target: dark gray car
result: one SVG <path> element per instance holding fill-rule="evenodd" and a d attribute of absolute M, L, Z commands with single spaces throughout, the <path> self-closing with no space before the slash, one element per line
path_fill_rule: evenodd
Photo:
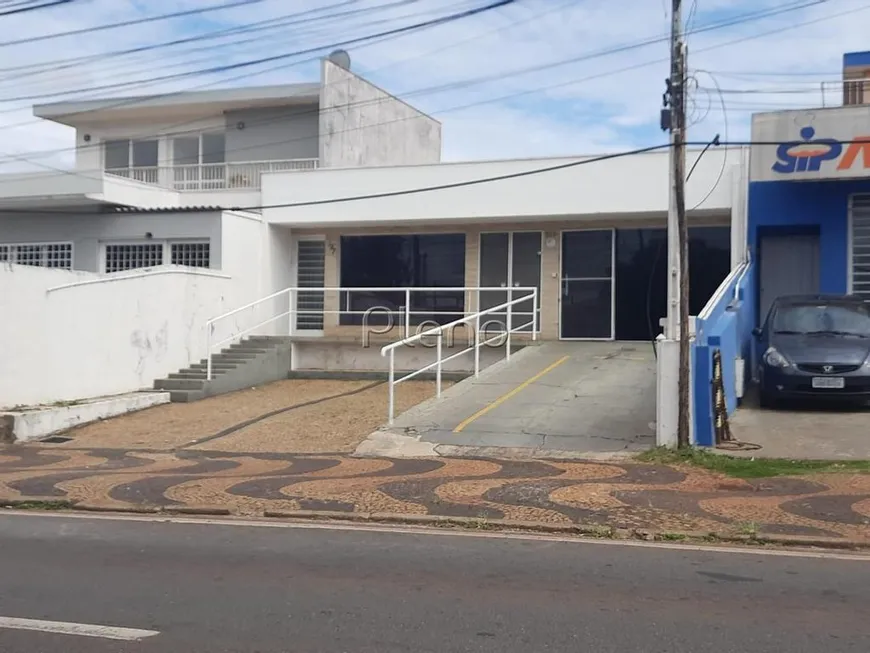
<path fill-rule="evenodd" d="M 795 398 L 819 398 L 848 400 L 858 403 L 870 400 L 870 304 L 855 296 L 828 295 L 787 296 L 776 299 L 762 327 L 754 330 L 757 346 L 761 401 L 763 406 L 770 406 L 782 399 Z"/>

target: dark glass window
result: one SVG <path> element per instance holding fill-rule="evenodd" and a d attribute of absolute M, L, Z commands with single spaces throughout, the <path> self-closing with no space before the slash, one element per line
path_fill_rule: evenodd
<path fill-rule="evenodd" d="M 597 279 L 610 278 L 612 270 L 612 230 L 569 231 L 562 234 L 562 250 L 563 254 L 562 271 L 563 277 L 573 279 Z"/>
<path fill-rule="evenodd" d="M 667 235 L 665 229 L 621 229 L 617 231 L 616 252 L 616 340 L 650 340 L 660 333 L 659 320 L 666 315 L 667 287 Z M 690 314 L 697 315 L 730 271 L 730 227 L 691 227 L 689 231 L 689 250 Z"/>
<path fill-rule="evenodd" d="M 428 234 L 413 235 L 341 236 L 340 285 L 346 288 L 412 288 L 465 287 L 465 234 Z M 354 313 L 341 313 L 340 324 L 363 324 L 363 312 L 370 311 L 365 323 L 373 325 L 388 325 L 387 310 L 394 311 L 396 316 L 404 312 L 405 293 L 401 291 L 353 291 L 342 293 L 342 309 Z M 464 312 L 464 293 L 460 291 L 415 291 L 410 294 L 411 325 L 417 325 L 428 319 L 442 324 L 461 318 Z M 395 316 L 393 324 L 399 324 Z"/>

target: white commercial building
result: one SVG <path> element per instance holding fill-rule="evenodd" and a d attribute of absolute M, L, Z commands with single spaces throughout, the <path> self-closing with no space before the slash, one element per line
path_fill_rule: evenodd
<path fill-rule="evenodd" d="M 361 323 L 377 327 L 380 340 L 397 340 L 427 319 L 441 324 L 516 300 L 515 291 L 528 299 L 485 317 L 507 319 L 519 338 L 550 340 L 655 340 L 665 313 L 668 156 L 665 150 L 599 160 L 593 157 L 440 163 L 440 124 L 330 60 L 324 60 L 321 83 L 36 106 L 35 115 L 76 128 L 76 168 L 71 171 L 6 175 L 0 184 L 0 407 L 73 401 L 140 390 L 186 367 L 165 387 L 188 399 L 286 376 L 290 369 L 385 369 L 381 356 L 360 354 Z M 744 253 L 745 151 L 713 148 L 701 158 L 688 186 L 693 314 L 697 314 Z M 250 336 L 291 336 L 292 356 L 277 358 L 220 386 L 222 366 L 197 361 Z M 408 354 L 400 365 L 411 370 L 421 362 Z M 455 370 L 470 366 L 456 359 Z"/>

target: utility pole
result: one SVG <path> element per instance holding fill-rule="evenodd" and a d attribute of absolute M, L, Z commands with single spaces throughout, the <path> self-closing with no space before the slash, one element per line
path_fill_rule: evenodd
<path fill-rule="evenodd" d="M 671 410 L 664 410 L 665 430 L 669 431 L 676 411 L 676 443 L 678 447 L 686 447 L 690 445 L 689 404 L 689 320 L 688 229 L 685 204 L 686 82 L 686 52 L 682 32 L 682 0 L 672 0 L 671 69 L 665 96 L 666 109 L 662 126 L 670 131 L 670 197 L 668 217 L 668 297 L 665 336 L 667 354 L 662 360 L 666 379 L 677 378 L 676 398 L 671 391 L 672 386 L 664 380 L 664 392 L 660 394 L 659 401 L 664 401 Z M 674 341 L 679 341 L 678 357 L 670 355 Z M 670 433 L 664 435 L 669 440 Z M 675 376 L 673 367 L 677 367 Z"/>

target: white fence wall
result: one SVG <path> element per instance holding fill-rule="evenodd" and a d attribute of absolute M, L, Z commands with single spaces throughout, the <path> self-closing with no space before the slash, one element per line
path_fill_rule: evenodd
<path fill-rule="evenodd" d="M 233 295 L 233 281 L 227 276 L 213 272 L 167 267 L 133 273 L 105 275 L 4 264 L 0 264 L 0 406 L 32 405 L 122 393 L 152 387 L 153 381 L 205 356 L 205 321 L 232 308 L 227 299 Z"/>

